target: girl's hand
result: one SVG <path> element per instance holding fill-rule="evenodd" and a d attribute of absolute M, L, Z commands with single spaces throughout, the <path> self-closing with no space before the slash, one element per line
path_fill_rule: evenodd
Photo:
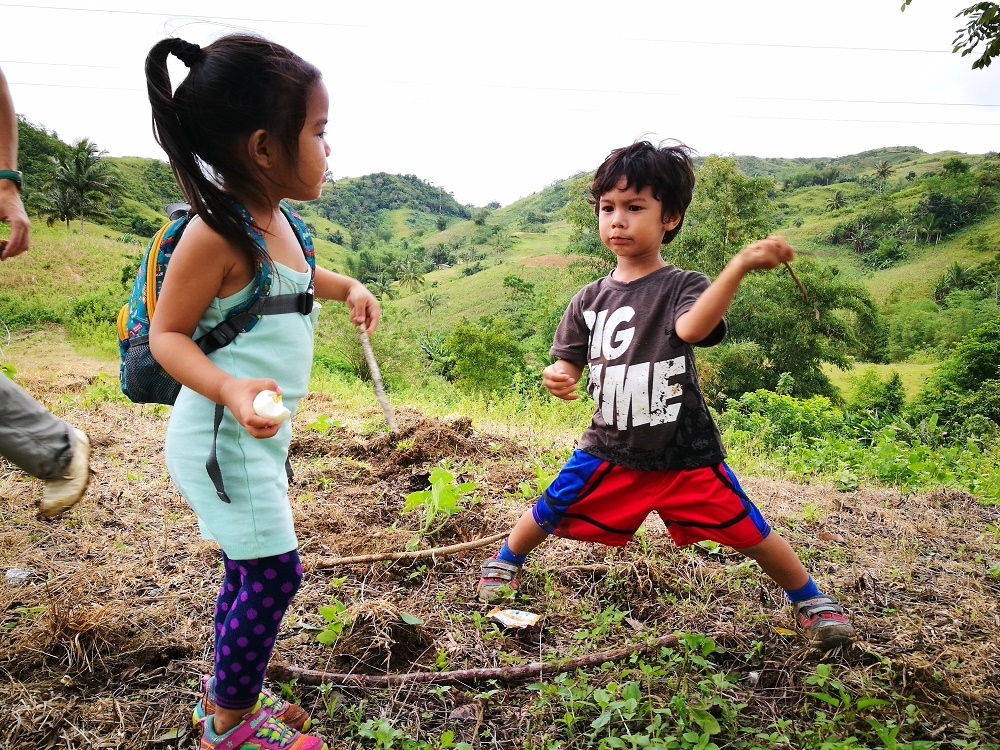
<path fill-rule="evenodd" d="M 262 378 L 251 379 L 247 378 L 240 379 L 231 378 L 221 387 L 221 398 L 223 403 L 253 438 L 262 439 L 273 437 L 278 431 L 281 425 L 270 419 L 257 415 L 253 407 L 253 400 L 262 390 L 271 390 L 281 394 L 281 389 L 274 380 Z"/>
<path fill-rule="evenodd" d="M 345 301 L 349 309 L 352 322 L 357 326 L 363 325 L 368 334 L 372 334 L 375 330 L 379 321 L 381 313 L 379 302 L 361 282 L 356 282 L 349 287 Z"/>
<path fill-rule="evenodd" d="M 796 253 L 783 236 L 770 236 L 766 238 L 753 243 L 741 250 L 736 257 L 745 270 L 773 269 L 786 262 L 793 260 Z"/>
<path fill-rule="evenodd" d="M 543 384 L 552 395 L 565 400 L 575 400 L 579 398 L 576 388 L 580 373 L 572 373 L 567 371 L 559 361 L 545 368 L 542 374 Z"/>

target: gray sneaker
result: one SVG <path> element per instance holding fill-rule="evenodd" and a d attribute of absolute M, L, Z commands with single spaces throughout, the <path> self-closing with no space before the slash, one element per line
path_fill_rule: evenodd
<path fill-rule="evenodd" d="M 854 627 L 835 598 L 829 595 L 822 595 L 793 603 L 793 608 L 797 623 L 805 633 L 816 648 L 825 652 L 840 646 L 847 646 L 855 640 L 856 634 Z"/>
<path fill-rule="evenodd" d="M 71 433 L 74 439 L 73 454 L 66 473 L 62 478 L 46 480 L 42 498 L 40 502 L 39 517 L 43 519 L 52 518 L 74 506 L 84 495 L 90 479 L 90 463 L 91 447 L 89 439 L 85 433 L 74 427 Z"/>
<path fill-rule="evenodd" d="M 523 565 L 500 560 L 495 555 L 483 563 L 481 570 L 481 577 L 477 586 L 477 598 L 484 603 L 490 603 L 500 598 L 505 592 L 516 591 L 518 584 L 518 575 Z"/>

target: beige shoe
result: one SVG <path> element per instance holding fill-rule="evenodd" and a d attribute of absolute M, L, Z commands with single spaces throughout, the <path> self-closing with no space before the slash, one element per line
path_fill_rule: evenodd
<path fill-rule="evenodd" d="M 75 427 L 71 430 L 75 440 L 72 457 L 66 473 L 61 479 L 46 480 L 42 498 L 40 502 L 39 517 L 43 519 L 52 518 L 74 506 L 84 495 L 90 479 L 90 460 L 91 448 L 89 439 L 85 433 Z"/>

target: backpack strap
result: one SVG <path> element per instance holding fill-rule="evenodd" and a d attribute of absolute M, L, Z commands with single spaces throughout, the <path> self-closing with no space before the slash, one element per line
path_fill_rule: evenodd
<path fill-rule="evenodd" d="M 269 296 L 272 280 L 271 267 L 259 257 L 256 261 L 256 283 L 253 295 L 241 306 L 236 308 L 232 315 L 197 340 L 198 345 L 204 353 L 208 354 L 231 343 L 239 333 L 247 332 L 257 323 L 262 315 L 296 313 L 307 315 L 312 311 L 314 303 L 314 292 L 312 280 L 307 292 Z M 292 227 L 310 269 L 311 279 L 315 278 L 315 253 L 308 229 L 300 216 L 282 202 L 279 207 Z M 247 232 L 265 255 L 266 246 L 262 231 L 256 224 L 247 210 L 240 204 L 235 204 L 246 222 Z"/>
<path fill-rule="evenodd" d="M 248 331 L 257 323 L 262 315 L 298 313 L 304 315 L 310 315 L 314 305 L 315 252 L 308 230 L 300 216 L 282 203 L 279 207 L 291 225 L 310 268 L 311 278 L 307 292 L 269 296 L 272 278 L 270 267 L 259 258 L 256 262 L 257 268 L 256 287 L 249 303 L 244 309 L 232 315 L 197 340 L 198 346 L 206 355 L 228 345 L 241 333 Z M 212 445 L 206 463 L 206 470 L 212 481 L 219 499 L 226 503 L 232 502 L 225 490 L 217 452 L 217 440 L 225 409 L 224 405 L 216 404 L 214 412 Z M 249 234 L 265 254 L 266 247 L 262 232 L 242 205 L 236 204 L 246 222 Z M 293 476 L 290 460 L 286 457 L 285 468 L 287 479 L 291 480 Z"/>

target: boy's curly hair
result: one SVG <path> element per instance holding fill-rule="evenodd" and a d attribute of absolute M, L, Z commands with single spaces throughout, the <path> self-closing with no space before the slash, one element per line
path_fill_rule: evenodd
<path fill-rule="evenodd" d="M 634 187 L 637 191 L 649 186 L 655 198 L 662 203 L 664 216 L 679 216 L 680 220 L 674 228 L 664 233 L 662 244 L 670 243 L 681 229 L 685 212 L 691 201 L 695 182 L 694 169 L 690 154 L 692 150 L 684 144 L 662 142 L 657 146 L 644 140 L 613 150 L 597 170 L 589 188 L 592 197 L 591 202 L 598 213 L 601 196 L 617 188 L 622 177 L 626 179 L 625 189 Z"/>

